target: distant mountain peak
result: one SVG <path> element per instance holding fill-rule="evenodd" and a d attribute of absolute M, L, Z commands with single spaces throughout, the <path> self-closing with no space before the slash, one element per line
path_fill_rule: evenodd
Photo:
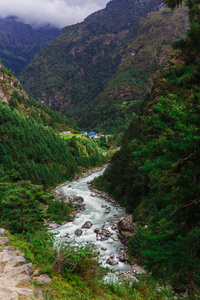
<path fill-rule="evenodd" d="M 41 28 L 33 28 L 31 25 L 23 23 L 21 19 L 15 16 L 9 16 L 5 18 L 0 18 L 0 57 L 3 63 L 7 68 L 12 70 L 16 74 L 20 73 L 24 67 L 26 67 L 35 54 L 47 44 L 53 40 L 61 34 L 61 30 L 51 26 L 47 25 Z"/>

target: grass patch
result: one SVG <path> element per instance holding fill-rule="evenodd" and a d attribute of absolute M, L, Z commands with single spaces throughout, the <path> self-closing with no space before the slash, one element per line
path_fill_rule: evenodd
<path fill-rule="evenodd" d="M 66 135 L 60 135 L 61 137 L 68 140 L 75 136 L 77 137 L 81 137 L 83 135 L 79 134 L 68 134 Z"/>

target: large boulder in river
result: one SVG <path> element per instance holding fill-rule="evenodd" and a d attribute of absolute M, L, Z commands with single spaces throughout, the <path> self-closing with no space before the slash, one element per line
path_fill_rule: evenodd
<path fill-rule="evenodd" d="M 122 243 L 128 246 L 129 239 L 134 235 L 137 229 L 137 225 L 134 223 L 132 215 L 129 215 L 118 222 L 119 236 L 121 240 Z"/>
<path fill-rule="evenodd" d="M 118 264 L 118 260 L 117 262 L 116 260 L 112 258 L 112 256 L 106 260 L 106 263 L 113 266 L 113 265 L 117 265 Z"/>
<path fill-rule="evenodd" d="M 82 227 L 83 228 L 87 228 L 87 229 L 91 228 L 93 224 L 92 223 L 91 221 L 86 221 Z"/>
<path fill-rule="evenodd" d="M 85 202 L 84 201 L 84 199 L 80 196 L 76 196 L 78 197 L 74 197 L 74 202 L 79 203 Z"/>
<path fill-rule="evenodd" d="M 76 235 L 78 236 L 82 235 L 82 230 L 81 229 L 77 229 L 75 232 Z"/>

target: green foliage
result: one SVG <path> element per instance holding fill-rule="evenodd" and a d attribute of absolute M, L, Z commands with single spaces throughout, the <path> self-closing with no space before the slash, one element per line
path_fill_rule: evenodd
<path fill-rule="evenodd" d="M 105 163 L 106 159 L 103 155 L 98 146 L 98 141 L 91 139 L 87 139 L 84 137 L 78 137 L 74 136 L 69 140 L 67 142 L 69 147 L 70 153 L 74 156 L 75 160 L 77 163 L 77 165 L 87 168 L 90 166 L 94 166 L 97 164 L 101 165 Z"/>
<path fill-rule="evenodd" d="M 194 299 L 199 293 L 200 279 L 200 249 L 199 245 L 200 231 L 199 219 L 200 215 L 200 174 L 199 170 L 200 158 L 199 154 L 200 126 L 199 106 L 200 102 L 199 75 L 199 43 L 196 39 L 196 34 L 192 35 L 193 24 L 185 41 L 186 47 L 172 56 L 166 66 L 163 73 L 158 76 L 150 97 L 148 97 L 140 117 L 134 118 L 124 136 L 121 149 L 113 158 L 109 167 L 102 178 L 97 180 L 96 184 L 107 190 L 132 213 L 139 227 L 138 232 L 130 239 L 129 251 L 139 259 L 140 263 L 145 265 L 152 273 L 154 277 L 161 279 L 166 283 L 171 282 L 174 288 L 180 292 L 188 291 L 189 299 Z M 195 45 L 192 49 L 188 45 Z"/>
<path fill-rule="evenodd" d="M 55 221 L 57 224 L 61 224 L 64 221 L 66 221 L 70 219 L 70 214 L 72 211 L 72 205 L 71 203 L 67 204 L 63 201 L 56 200 L 52 200 L 49 204 L 46 212 L 45 217 L 51 221 Z"/>
<path fill-rule="evenodd" d="M 11 77 L 12 75 L 12 71 L 7 69 L 5 66 L 2 66 L 0 70 L 3 74 L 8 76 Z"/>
<path fill-rule="evenodd" d="M 25 253 L 25 257 L 28 261 L 33 263 L 35 269 L 39 268 L 41 273 L 48 273 L 53 280 L 46 291 L 42 288 L 46 299 L 58 299 L 63 300 L 74 299 L 85 299 L 92 300 L 96 299 L 100 300 L 105 299 L 116 300 L 125 299 L 130 300 L 134 299 L 143 300 L 155 299 L 160 300 L 179 298 L 172 291 L 170 286 L 166 287 L 158 284 L 151 276 L 144 277 L 140 277 L 138 282 L 129 283 L 129 281 L 119 281 L 115 283 L 109 283 L 102 282 L 102 276 L 104 276 L 106 272 L 100 266 L 97 260 L 98 256 L 89 245 L 84 246 L 80 244 L 76 246 L 64 241 L 59 241 L 52 235 L 43 230 L 28 234 L 24 237 L 17 235 L 9 237 L 12 246 L 19 248 Z M 35 285 L 38 286 L 38 284 L 35 280 Z"/>
<path fill-rule="evenodd" d="M 8 178 L 5 177 L 1 179 L 0 186 L 0 221 L 2 224 L 6 224 L 6 228 L 9 228 L 12 232 L 17 233 L 22 233 L 33 232 L 39 228 L 43 227 L 44 219 L 44 204 L 47 204 L 51 197 L 51 195 L 46 194 L 43 190 L 43 186 L 34 185 L 27 181 L 11 182 L 8 181 Z"/>
<path fill-rule="evenodd" d="M 52 129 L 46 129 L 43 125 L 32 118 L 23 117 L 17 111 L 10 108 L 6 105 L 0 104 L 0 130 L 1 134 L 0 147 L 0 162 L 4 167 L 5 171 L 13 169 L 17 171 L 23 180 L 29 180 L 35 184 L 41 184 L 45 186 L 50 186 L 66 178 L 71 178 L 76 170 L 77 166 L 64 141 L 60 137 L 56 135 Z"/>
<path fill-rule="evenodd" d="M 182 93 L 165 97 L 160 97 L 156 104 L 152 106 L 152 113 L 137 119 L 133 121 L 125 138 L 121 151 L 115 154 L 111 164 L 100 183 L 105 188 L 133 213 L 135 218 L 141 225 L 138 231 L 131 241 L 129 249 L 133 255 L 137 255 L 141 263 L 146 265 L 153 273 L 153 275 L 167 281 L 171 280 L 175 287 L 185 286 L 191 279 L 189 274 L 196 279 L 196 284 L 198 284 L 200 262 L 199 251 L 199 224 L 200 208 L 199 203 L 200 188 L 198 183 L 200 178 L 199 163 L 199 108 L 200 99 L 199 94 L 191 90 L 190 99 L 183 103 Z M 147 229 L 142 227 L 148 223 Z M 180 254 L 183 259 L 179 260 Z"/>
<path fill-rule="evenodd" d="M 68 119 L 62 114 L 56 111 L 54 111 L 50 109 L 46 106 L 38 102 L 34 99 L 30 97 L 25 97 L 20 95 L 17 89 L 12 94 L 11 98 L 9 102 L 9 106 L 13 107 L 19 110 L 23 114 L 27 116 L 31 117 L 42 123 L 45 127 L 50 127 L 54 129 L 58 132 L 62 131 L 75 130 L 80 130 L 72 119 Z"/>

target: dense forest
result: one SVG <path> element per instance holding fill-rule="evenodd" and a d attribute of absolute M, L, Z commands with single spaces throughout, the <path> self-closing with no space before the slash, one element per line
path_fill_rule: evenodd
<path fill-rule="evenodd" d="M 189 10 L 190 28 L 185 39 L 180 40 L 173 45 L 175 49 L 162 72 L 157 72 L 154 79 L 154 84 L 151 94 L 147 96 L 140 115 L 134 117 L 123 139 L 121 150 L 114 155 L 110 166 L 103 177 L 96 181 L 96 185 L 106 190 L 111 194 L 132 213 L 139 229 L 131 239 L 129 245 L 129 252 L 151 271 L 154 277 L 161 280 L 172 284 L 177 293 L 181 293 L 187 290 L 190 299 L 197 299 L 199 294 L 200 279 L 200 255 L 199 241 L 200 235 L 200 172 L 199 165 L 200 115 L 199 111 L 200 97 L 200 89 L 199 85 L 200 75 L 200 14 L 199 1 L 186 1 Z M 171 0 L 166 2 L 173 9 L 183 2 Z"/>
<path fill-rule="evenodd" d="M 61 203 L 59 204 L 52 201 L 53 196 L 46 191 L 63 181 L 73 179 L 75 174 L 85 169 L 98 165 L 102 165 L 106 160 L 100 147 L 101 143 L 86 138 L 74 137 L 70 140 L 63 139 L 59 134 L 60 131 L 69 130 L 76 133 L 80 130 L 73 121 L 68 119 L 63 115 L 46 107 L 27 95 L 20 83 L 7 68 L 1 65 L 0 73 L 3 78 L 0 82 L 0 88 L 3 95 L 3 100 L 0 104 L 0 170 L 1 174 L 0 178 L 0 222 L 15 232 L 25 232 L 43 225 L 44 219 L 50 217 L 50 213 L 44 214 L 44 205 L 50 204 L 50 210 L 57 211 L 56 216 L 61 211 L 66 212 L 66 218 L 71 211 L 71 207 L 66 207 Z M 21 215 L 28 214 L 28 221 L 24 224 L 25 217 Z M 65 219 L 64 214 L 61 218 Z M 34 219 L 34 227 L 32 225 Z M 22 210 L 22 203 L 24 207 Z"/>

